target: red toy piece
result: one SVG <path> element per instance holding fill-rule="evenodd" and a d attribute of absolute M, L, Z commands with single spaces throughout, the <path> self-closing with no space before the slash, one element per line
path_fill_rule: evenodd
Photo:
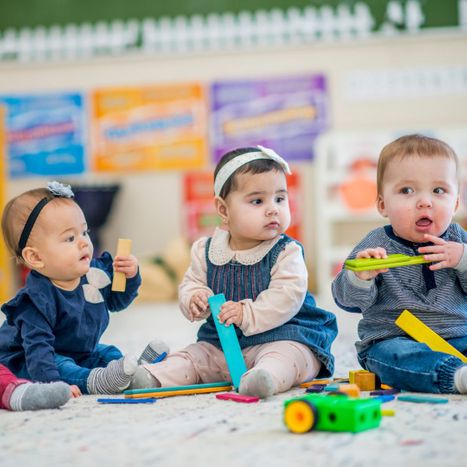
<path fill-rule="evenodd" d="M 218 399 L 225 400 L 231 400 L 236 402 L 249 403 L 259 402 L 259 397 L 253 396 L 243 395 L 231 392 L 232 393 L 226 393 L 216 394 L 216 398 Z"/>

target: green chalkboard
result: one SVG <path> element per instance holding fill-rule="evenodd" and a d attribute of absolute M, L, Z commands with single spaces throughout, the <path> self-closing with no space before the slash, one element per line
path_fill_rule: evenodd
<path fill-rule="evenodd" d="M 188 16 L 196 14 L 205 15 L 211 13 L 250 11 L 262 9 L 269 10 L 274 8 L 285 9 L 292 7 L 303 8 L 307 6 L 319 7 L 326 6 L 335 7 L 341 3 L 352 7 L 357 3 L 362 3 L 362 0 L 0 0 L 0 32 L 10 28 L 34 27 L 39 26 L 63 25 L 72 23 L 79 24 L 87 22 L 94 23 L 101 21 L 122 20 L 135 19 L 140 20 L 147 17 L 158 18 L 164 16 L 172 17 L 181 15 Z M 458 0 L 415 0 L 425 18 L 422 28 L 455 26 L 459 25 Z M 370 9 L 375 22 L 374 29 L 378 29 L 387 17 L 389 0 L 364 0 Z M 401 0 L 397 2 L 404 9 L 407 5 L 407 0 Z"/>

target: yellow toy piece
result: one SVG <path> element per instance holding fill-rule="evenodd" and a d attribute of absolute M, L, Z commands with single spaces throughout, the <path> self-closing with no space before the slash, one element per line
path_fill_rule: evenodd
<path fill-rule="evenodd" d="M 376 382 L 376 378 L 374 373 L 366 371 L 365 372 L 361 371 L 363 372 L 357 372 L 355 375 L 355 384 L 359 387 L 361 391 L 371 391 L 375 390 Z"/>
<path fill-rule="evenodd" d="M 404 310 L 398 318 L 396 319 L 395 324 L 417 341 L 426 344 L 431 350 L 452 355 L 460 359 L 465 363 L 467 363 L 467 357 L 465 356 L 420 320 L 408 310 Z"/>
<path fill-rule="evenodd" d="M 359 370 L 350 370 L 349 373 L 349 383 L 351 384 L 355 384 L 355 375 L 358 373 L 368 373 L 368 371 L 366 370 L 361 369 Z"/>
<path fill-rule="evenodd" d="M 120 272 L 115 272 L 114 275 L 112 285 L 112 291 L 117 292 L 124 292 L 126 287 L 126 277 L 124 273 Z M 126 256 L 130 255 L 132 242 L 130 239 L 124 239 L 120 238 L 118 241 L 117 250 L 116 256 Z"/>
<path fill-rule="evenodd" d="M 290 403 L 285 407 L 284 414 L 284 422 L 291 432 L 301 434 L 311 431 L 315 426 L 317 422 L 317 413 L 316 408 L 305 400 L 297 400 Z"/>
<path fill-rule="evenodd" d="M 360 397 L 360 388 L 355 384 L 340 384 L 338 388 L 338 391 L 346 394 L 351 397 L 357 398 Z"/>

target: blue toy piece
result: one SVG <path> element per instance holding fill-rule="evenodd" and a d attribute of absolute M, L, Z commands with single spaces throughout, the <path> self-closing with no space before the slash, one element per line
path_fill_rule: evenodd
<path fill-rule="evenodd" d="M 222 304 L 226 302 L 224 294 L 218 294 L 208 298 L 208 301 L 216 328 L 221 344 L 222 350 L 223 350 L 234 388 L 238 389 L 242 375 L 247 371 L 247 369 L 241 350 L 237 336 L 233 325 L 225 326 L 219 322 L 218 317 Z"/>
<path fill-rule="evenodd" d="M 105 404 L 127 404 L 148 403 L 154 403 L 158 400 L 155 398 L 146 398 L 134 399 L 114 398 L 99 398 L 101 399 L 97 399 L 97 402 Z"/>

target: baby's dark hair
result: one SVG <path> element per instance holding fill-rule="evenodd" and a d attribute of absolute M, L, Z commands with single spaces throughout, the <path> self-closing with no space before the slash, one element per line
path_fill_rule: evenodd
<path fill-rule="evenodd" d="M 277 162 L 271 159 L 257 159 L 240 166 L 226 181 L 221 190 L 219 196 L 225 200 L 229 193 L 237 189 L 236 179 L 236 175 L 248 173 L 255 174 L 268 172 L 273 170 L 283 172 L 285 173 L 283 167 Z M 216 179 L 218 173 L 223 166 L 233 159 L 244 154 L 254 152 L 261 152 L 257 147 L 246 147 L 244 148 L 238 148 L 224 154 L 218 163 L 214 171 L 214 179 Z"/>
<path fill-rule="evenodd" d="M 57 203 L 70 202 L 70 198 L 56 197 L 48 188 L 39 188 L 30 190 L 19 195 L 10 200 L 6 205 L 3 211 L 1 222 L 2 233 L 6 246 L 9 251 L 15 258 L 18 263 L 22 263 L 23 259 L 21 253 L 18 249 L 19 240 L 27 220 L 32 211 L 39 201 L 45 198 L 50 202 Z"/>

